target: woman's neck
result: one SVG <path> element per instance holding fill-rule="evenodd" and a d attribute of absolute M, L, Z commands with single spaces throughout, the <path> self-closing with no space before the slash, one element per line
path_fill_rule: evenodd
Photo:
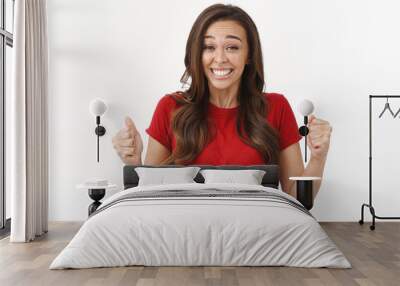
<path fill-rule="evenodd" d="M 218 90 L 214 88 L 211 87 L 209 88 L 210 92 L 210 96 L 209 101 L 213 104 L 218 107 L 225 108 L 233 108 L 238 106 L 239 105 L 238 98 L 238 88 L 234 89 L 233 88 L 229 89 L 222 90 Z"/>

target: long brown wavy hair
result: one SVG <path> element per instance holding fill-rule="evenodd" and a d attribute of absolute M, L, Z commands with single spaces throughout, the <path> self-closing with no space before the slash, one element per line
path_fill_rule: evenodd
<path fill-rule="evenodd" d="M 263 63 L 261 46 L 257 29 L 253 21 L 247 13 L 237 6 L 220 4 L 215 4 L 205 9 L 198 17 L 192 27 L 187 41 L 184 61 L 186 69 L 181 79 L 181 83 L 188 85 L 188 90 L 180 92 L 173 97 L 180 106 L 173 113 L 171 122 L 174 135 L 176 139 L 176 148 L 162 164 L 173 164 L 186 165 L 191 163 L 213 137 L 213 133 L 209 124 L 208 113 L 209 95 L 208 81 L 203 70 L 202 59 L 204 35 L 211 24 L 221 20 L 234 20 L 245 29 L 249 48 L 249 61 L 246 65 L 242 74 L 238 97 L 239 106 L 236 124 L 236 128 L 240 138 L 243 142 L 257 149 L 267 163 L 274 164 L 278 163 L 279 145 L 279 139 L 277 131 L 267 123 L 266 117 L 268 110 L 268 104 L 263 93 L 264 81 Z"/>

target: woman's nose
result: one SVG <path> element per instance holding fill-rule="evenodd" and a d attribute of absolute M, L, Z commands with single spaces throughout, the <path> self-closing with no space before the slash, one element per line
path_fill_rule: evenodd
<path fill-rule="evenodd" d="M 225 52 L 226 51 L 222 48 L 218 48 L 220 49 L 216 49 L 215 52 L 214 61 L 218 63 L 222 62 L 226 62 L 227 58 Z"/>

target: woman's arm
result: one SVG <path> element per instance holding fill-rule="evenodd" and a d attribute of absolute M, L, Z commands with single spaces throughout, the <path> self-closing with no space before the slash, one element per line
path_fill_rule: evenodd
<path fill-rule="evenodd" d="M 300 147 L 300 143 L 296 143 L 289 146 L 280 152 L 279 160 L 279 164 L 280 170 L 279 169 L 281 187 L 283 191 L 296 198 L 295 186 L 294 181 L 289 180 L 289 177 L 294 176 L 301 176 L 304 172 L 304 166 L 301 155 Z"/>
<path fill-rule="evenodd" d="M 144 165 L 160 165 L 162 161 L 164 161 L 171 153 L 166 147 L 150 136 L 149 137 L 148 146 L 147 148 Z"/>
<path fill-rule="evenodd" d="M 296 198 L 295 182 L 290 180 L 289 177 L 294 176 L 316 176 L 322 179 L 325 165 L 330 143 L 330 136 L 333 129 L 327 121 L 319 119 L 312 115 L 309 120 L 309 128 L 310 132 L 307 136 L 307 144 L 311 152 L 311 157 L 305 169 L 301 156 L 300 145 L 299 143 L 293 144 L 281 151 L 279 160 L 280 170 L 280 179 L 282 190 Z M 322 180 L 313 182 L 313 200 L 321 187 Z"/>
<path fill-rule="evenodd" d="M 323 173 L 326 159 L 321 161 L 312 156 L 305 169 L 301 155 L 300 146 L 299 142 L 291 145 L 285 149 L 281 151 L 279 163 L 280 169 L 280 180 L 281 186 L 283 191 L 296 198 L 296 186 L 294 181 L 289 180 L 289 177 L 294 176 L 310 176 L 323 177 Z M 322 180 L 317 180 L 313 182 L 313 200 L 318 192 L 320 188 Z"/>

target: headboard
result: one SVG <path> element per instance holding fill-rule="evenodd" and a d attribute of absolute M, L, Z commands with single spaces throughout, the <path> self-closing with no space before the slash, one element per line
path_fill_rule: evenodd
<path fill-rule="evenodd" d="M 254 165 L 250 166 L 228 165 L 213 166 L 211 165 L 189 165 L 199 167 L 202 169 L 222 169 L 229 170 L 252 169 L 257 169 L 267 171 L 262 180 L 262 185 L 267 187 L 278 188 L 279 184 L 279 165 Z M 123 169 L 123 175 L 124 189 L 135 187 L 138 185 L 139 178 L 135 170 L 136 167 L 154 167 L 161 168 L 166 167 L 170 168 L 175 167 L 184 167 L 186 166 L 174 165 L 151 166 L 149 165 L 125 165 Z M 204 178 L 199 172 L 194 180 L 198 183 L 204 183 Z"/>

